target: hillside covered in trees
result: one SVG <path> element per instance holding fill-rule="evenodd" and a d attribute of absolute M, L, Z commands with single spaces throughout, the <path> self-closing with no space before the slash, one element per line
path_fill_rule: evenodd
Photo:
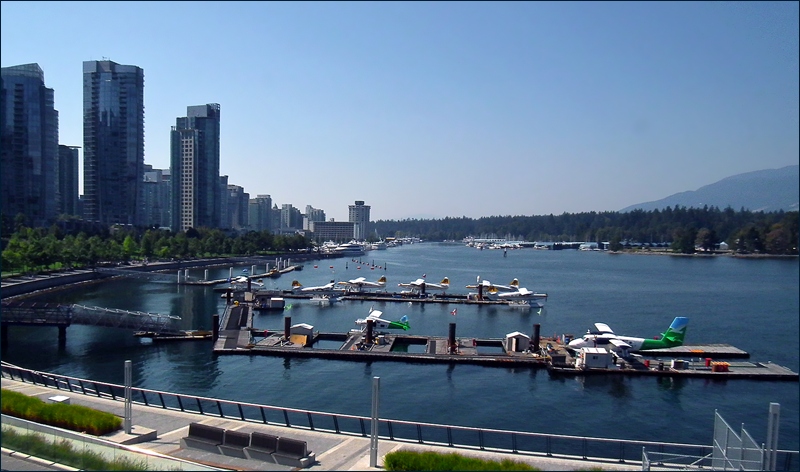
<path fill-rule="evenodd" d="M 632 241 L 643 243 L 671 243 L 690 240 L 693 244 L 699 235 L 708 241 L 725 242 L 732 248 L 744 252 L 766 252 L 778 254 L 797 254 L 798 232 L 798 212 L 753 212 L 745 210 L 736 211 L 732 209 L 669 207 L 663 210 L 622 212 L 591 212 L 559 215 L 523 216 L 494 216 L 475 219 L 465 217 L 424 220 L 377 221 L 372 228 L 379 236 L 415 236 L 434 241 L 461 240 L 468 236 L 494 235 L 528 241 L 570 241 L 593 242 Z"/>

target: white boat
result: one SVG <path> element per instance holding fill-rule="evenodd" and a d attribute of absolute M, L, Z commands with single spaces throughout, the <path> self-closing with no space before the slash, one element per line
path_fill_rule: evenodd
<path fill-rule="evenodd" d="M 351 241 L 351 242 L 339 245 L 332 251 L 336 254 L 340 254 L 344 256 L 352 256 L 363 255 L 365 252 L 361 244 Z"/>

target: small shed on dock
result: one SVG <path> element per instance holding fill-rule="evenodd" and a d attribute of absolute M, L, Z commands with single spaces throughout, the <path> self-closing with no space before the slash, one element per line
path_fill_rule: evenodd
<path fill-rule="evenodd" d="M 304 335 L 309 336 L 309 338 L 313 335 L 313 331 L 314 327 L 311 325 L 304 323 L 301 323 L 290 326 L 290 334 L 293 335 L 297 334 L 300 335 Z"/>
<path fill-rule="evenodd" d="M 523 333 L 516 331 L 517 332 L 510 333 L 505 336 L 505 348 L 506 352 L 522 352 L 528 350 L 530 346 L 530 342 L 531 338 Z"/>
<path fill-rule="evenodd" d="M 290 326 L 290 341 L 299 345 L 306 346 L 310 343 L 313 338 L 313 326 L 305 323 L 301 323 Z"/>
<path fill-rule="evenodd" d="M 608 368 L 612 363 L 612 353 L 605 348 L 591 347 L 585 347 L 580 349 L 580 352 L 576 364 L 576 368 Z"/>

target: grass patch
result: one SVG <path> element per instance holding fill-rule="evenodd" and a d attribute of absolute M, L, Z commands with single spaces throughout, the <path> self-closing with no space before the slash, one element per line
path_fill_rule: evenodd
<path fill-rule="evenodd" d="M 456 453 L 443 454 L 432 452 L 417 452 L 400 450 L 388 453 L 384 460 L 384 466 L 386 470 L 399 471 L 537 471 L 538 469 L 526 463 L 505 459 L 498 461 L 486 460 L 463 456 Z"/>
<path fill-rule="evenodd" d="M 10 428 L 3 428 L 1 440 L 3 447 L 36 457 L 83 470 L 96 471 L 103 471 L 148 470 L 146 460 L 134 460 L 127 458 L 119 458 L 109 461 L 100 454 L 93 451 L 76 451 L 70 442 L 63 439 L 59 441 L 48 441 L 43 435 L 36 433 L 21 434 Z"/>
<path fill-rule="evenodd" d="M 51 404 L 46 403 L 38 398 L 26 395 L 3 388 L 0 392 L 0 403 L 2 407 L 2 413 L 12 416 L 48 425 L 99 436 L 122 429 L 122 419 L 108 412 L 98 411 L 84 406 L 55 403 Z"/>

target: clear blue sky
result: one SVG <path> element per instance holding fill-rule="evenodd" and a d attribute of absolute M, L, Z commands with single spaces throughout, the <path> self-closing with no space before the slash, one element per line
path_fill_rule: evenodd
<path fill-rule="evenodd" d="M 169 129 L 190 105 L 221 104 L 221 172 L 252 195 L 270 194 L 275 203 L 322 208 L 330 219 L 347 220 L 347 206 L 360 199 L 372 206 L 371 219 L 440 218 L 447 216 L 533 215 L 612 210 L 698 188 L 734 174 L 799 164 L 798 3 L 510 2 L 289 3 L 261 2 L 43 2 L 1 1 L 2 67 L 35 62 L 44 69 L 46 85 L 54 89 L 62 144 L 82 145 L 82 61 L 106 58 L 145 69 L 145 162 L 157 168 L 169 168 Z"/>

